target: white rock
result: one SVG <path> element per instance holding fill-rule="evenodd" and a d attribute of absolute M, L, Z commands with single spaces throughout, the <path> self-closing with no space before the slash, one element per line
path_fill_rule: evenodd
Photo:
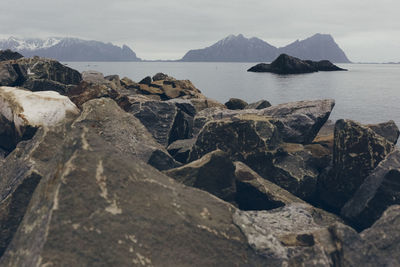
<path fill-rule="evenodd" d="M 14 123 L 16 130 L 21 137 L 23 134 L 23 128 L 27 126 L 37 127 L 42 126 L 52 126 L 63 120 L 69 112 L 75 114 L 79 114 L 79 110 L 69 98 L 54 91 L 49 91 L 33 92 L 22 89 L 11 87 L 0 87 L 0 114 L 9 121 Z"/>

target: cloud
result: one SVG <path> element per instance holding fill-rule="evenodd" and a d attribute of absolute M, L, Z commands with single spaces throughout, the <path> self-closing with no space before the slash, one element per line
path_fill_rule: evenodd
<path fill-rule="evenodd" d="M 135 0 L 87 0 L 83 1 L 65 0 L 2 0 L 2 7 L 0 11 L 0 32 L 2 36 L 36 37 L 63 36 L 77 37 L 129 45 L 140 57 L 150 59 L 163 58 L 167 59 L 180 58 L 189 49 L 205 47 L 232 33 L 242 33 L 249 37 L 256 36 L 274 45 L 283 45 L 297 39 L 303 39 L 317 32 L 332 34 L 353 61 L 381 61 L 390 59 L 400 61 L 398 39 L 400 28 L 400 21 L 396 12 L 400 9 L 400 2 L 396 0 L 380 0 L 379 5 L 373 0 L 340 0 L 332 1 L 310 0 L 271 0 L 267 1 L 255 0 L 241 1 L 237 0 L 223 1 L 173 0 L 166 1 L 156 0 L 139 1 Z M 373 39 L 374 46 L 367 44 Z"/>

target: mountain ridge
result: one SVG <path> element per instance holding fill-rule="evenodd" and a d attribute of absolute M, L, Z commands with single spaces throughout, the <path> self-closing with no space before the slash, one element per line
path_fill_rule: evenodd
<path fill-rule="evenodd" d="M 44 39 L 34 38 L 21 39 L 19 38 L 11 37 L 7 39 L 0 40 L 0 49 L 10 49 L 18 52 L 27 57 L 38 56 L 56 59 L 60 61 L 141 61 L 141 59 L 137 57 L 135 52 L 125 44 L 121 47 L 108 43 L 98 41 L 75 38 L 70 38 L 52 37 Z"/>
<path fill-rule="evenodd" d="M 351 62 L 330 34 L 322 34 L 318 33 L 303 40 L 297 40 L 286 46 L 278 48 L 256 37 L 247 38 L 240 34 L 236 36 L 232 34 L 208 47 L 200 49 L 189 50 L 180 60 L 186 62 L 198 62 L 202 61 L 209 62 L 250 62 L 273 61 L 279 55 L 283 53 L 305 60 L 312 60 L 316 61 L 323 60 L 328 60 L 337 63 L 349 63 Z"/>

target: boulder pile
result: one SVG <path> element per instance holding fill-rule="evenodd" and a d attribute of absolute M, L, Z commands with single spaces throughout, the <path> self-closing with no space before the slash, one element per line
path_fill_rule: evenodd
<path fill-rule="evenodd" d="M 335 103 L 332 99 L 296 102 L 274 105 L 265 100 L 250 104 L 233 98 L 224 105 L 206 97 L 189 81 L 178 80 L 162 73 L 147 77 L 138 83 L 117 75 L 107 76 L 95 71 L 80 73 L 53 60 L 34 57 L 4 60 L 0 65 L 0 266 L 319 266 L 400 266 L 400 211 L 400 152 L 395 145 L 399 136 L 399 130 L 393 121 L 367 126 L 350 120 L 338 120 L 335 124 L 328 120 Z"/>

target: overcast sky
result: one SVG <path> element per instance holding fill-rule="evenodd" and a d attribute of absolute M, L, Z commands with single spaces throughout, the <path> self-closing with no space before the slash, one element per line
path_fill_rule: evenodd
<path fill-rule="evenodd" d="M 76 37 L 128 45 L 143 59 L 179 59 L 190 49 L 202 48 L 210 45 L 230 34 L 243 34 L 247 37 L 258 37 L 275 46 L 283 46 L 297 39 L 304 39 L 316 33 L 330 33 L 353 62 L 373 62 L 400 61 L 400 0 L 302 0 L 219 0 L 106 0 L 1 0 L 0 19 L 0 37 L 47 37 L 52 36 L 67 37 Z"/>

